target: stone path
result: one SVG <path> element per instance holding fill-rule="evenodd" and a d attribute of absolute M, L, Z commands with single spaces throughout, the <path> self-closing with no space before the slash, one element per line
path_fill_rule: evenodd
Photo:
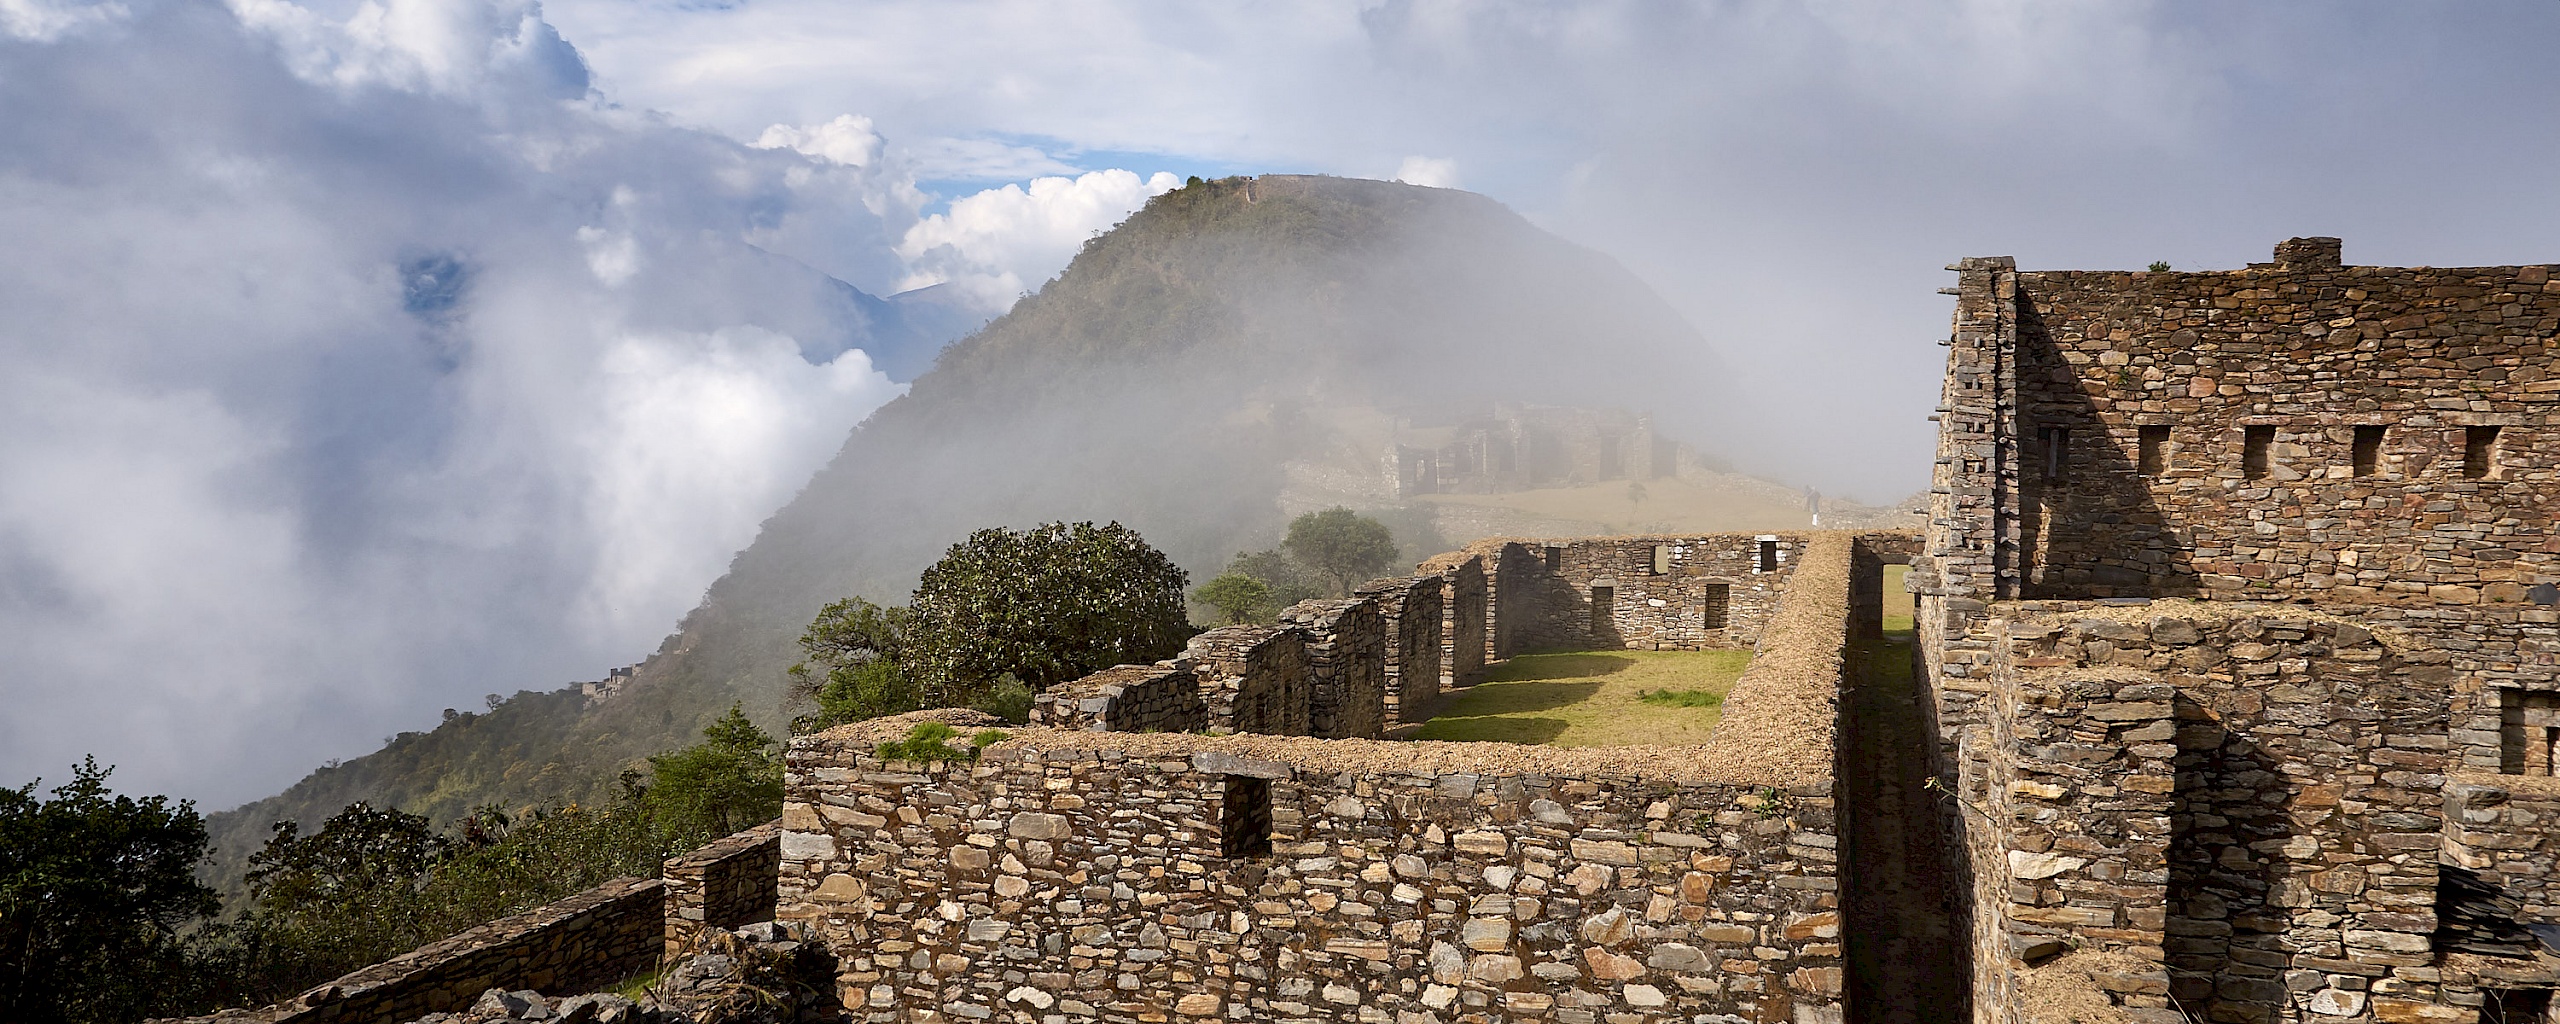
<path fill-rule="evenodd" d="M 1855 681 L 1846 697 L 1849 725 L 1838 786 L 1846 860 L 1844 864 L 1848 1024 L 1959 1024 L 1968 1020 L 1968 942 L 1948 874 L 1938 796 L 1925 786 L 1930 738 L 1909 664 L 1913 648 L 1908 630 L 1861 643 Z"/>

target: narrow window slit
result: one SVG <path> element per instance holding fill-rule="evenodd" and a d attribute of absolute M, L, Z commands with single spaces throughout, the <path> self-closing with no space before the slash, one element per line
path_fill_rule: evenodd
<path fill-rule="evenodd" d="M 2270 474 L 2270 450 L 2275 437 L 2276 429 L 2273 425 L 2250 425 L 2244 427 L 2243 474 L 2246 479 L 2262 479 Z"/>
<path fill-rule="evenodd" d="M 2167 468 L 2167 453 L 2171 428 L 2165 425 L 2143 425 L 2138 428 L 2138 464 L 2140 473 L 2147 476 L 2158 476 L 2164 474 Z"/>
<path fill-rule="evenodd" d="M 2043 427 L 2040 432 L 2044 453 L 2044 464 L 2043 479 L 2050 481 L 2061 481 L 2067 466 L 2067 454 L 2069 439 L 2069 429 L 2064 427 Z"/>
<path fill-rule="evenodd" d="M 2387 429 L 2381 425 L 2359 425 L 2354 428 L 2352 459 L 2352 472 L 2355 477 L 2366 477 L 2376 475 L 2379 470 L 2381 450 Z"/>
<path fill-rule="evenodd" d="M 2500 428 L 2496 426 L 2473 426 L 2465 428 L 2465 449 L 2462 473 L 2465 478 L 2478 479 L 2489 478 L 2496 475 Z"/>
<path fill-rule="evenodd" d="M 1244 859 L 1269 855 L 1272 849 L 1272 812 L 1269 780 L 1250 776 L 1226 775 L 1221 808 L 1221 855 L 1229 859 Z"/>

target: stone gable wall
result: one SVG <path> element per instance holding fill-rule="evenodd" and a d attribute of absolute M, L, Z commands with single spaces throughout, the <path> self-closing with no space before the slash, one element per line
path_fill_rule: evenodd
<path fill-rule="evenodd" d="M 1357 597 L 1343 600 L 1311 600 L 1295 605 L 1279 614 L 1280 623 L 1295 627 L 1305 635 L 1310 701 L 1308 734 L 1323 738 L 1378 738 L 1384 731 L 1387 641 L 1385 620 L 1375 599 Z"/>
<path fill-rule="evenodd" d="M 1181 658 L 1192 664 L 1206 708 L 1209 728 L 1277 735 L 1309 735 L 1311 728 L 1312 693 L 1305 633 L 1291 627 L 1231 626 L 1205 631 L 1192 639 Z"/>
<path fill-rule="evenodd" d="M 786 916 L 809 922 L 844 958 L 842 1001 L 866 1020 L 1319 1020 L 1387 1015 L 1404 1020 L 1688 1021 L 1706 1013 L 1769 1021 L 1839 1021 L 1841 980 L 1834 831 L 1827 783 L 1785 792 L 1689 779 L 1681 756 L 1625 757 L 1619 769 L 1584 752 L 1538 751 L 1578 771 L 1503 772 L 1483 745 L 1023 732 L 971 765 L 893 766 L 872 759 L 867 740 L 806 736 L 793 744 L 789 784 L 793 811 L 814 805 L 873 807 L 880 827 L 842 826 L 785 834 L 781 887 Z M 1224 857 L 1225 802 L 1257 783 L 1268 796 L 1269 854 Z"/>
<path fill-rule="evenodd" d="M 1444 581 L 1436 574 L 1377 580 L 1360 588 L 1358 594 L 1375 602 L 1382 616 L 1385 642 L 1383 693 L 1385 718 L 1388 725 L 1414 724 L 1426 719 L 1441 688 L 1444 618 L 1442 597 Z"/>
<path fill-rule="evenodd" d="M 1426 572 L 1436 572 L 1441 576 L 1444 635 L 1442 641 L 1443 685 L 1449 687 L 1468 686 L 1482 680 L 1491 643 L 1487 627 L 1488 590 L 1483 557 L 1467 552 L 1442 567 L 1439 559 L 1422 566 Z"/>
<path fill-rule="evenodd" d="M 1754 648 L 1807 544 L 1806 534 L 1725 534 L 1487 541 L 1470 548 L 1493 565 L 1488 598 L 1492 611 L 1490 654 L 1497 659 L 1543 650 L 1621 648 L 1658 650 Z M 1710 628 L 1706 619 L 1710 588 L 1722 587 L 1724 624 Z M 1764 540 L 1774 543 L 1773 563 L 1764 571 L 1759 554 Z M 1594 605 L 1604 588 L 1610 600 L 1606 609 Z"/>

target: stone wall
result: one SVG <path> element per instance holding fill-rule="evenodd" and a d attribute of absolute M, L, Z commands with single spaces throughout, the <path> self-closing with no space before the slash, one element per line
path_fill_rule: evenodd
<path fill-rule="evenodd" d="M 1834 833 L 1827 778 L 1779 790 L 1699 778 L 1697 758 L 1676 750 L 1605 753 L 1487 745 L 1018 731 L 974 764 L 886 765 L 870 756 L 875 738 L 903 722 L 798 738 L 790 749 L 789 806 L 800 821 L 814 805 L 874 807 L 886 827 L 833 826 L 784 836 L 783 913 L 809 923 L 844 959 L 842 999 L 863 1020 L 1552 1020 L 1577 1024 L 1676 1020 L 1839 1021 L 1841 982 Z"/>
<path fill-rule="evenodd" d="M 1036 697 L 1029 721 L 1054 728 L 1128 732 L 1151 731 L 1193 732 L 1208 728 L 1211 720 L 1200 679 L 1187 661 L 1176 660 L 1150 666 L 1134 665 L 1119 666 L 1046 689 Z"/>
<path fill-rule="evenodd" d="M 1376 580 L 1357 590 L 1358 595 L 1375 602 L 1383 619 L 1385 646 L 1383 691 L 1385 719 L 1389 725 L 1411 724 L 1426 720 L 1441 688 L 1444 618 L 1442 598 L 1443 580 L 1435 574 Z"/>
<path fill-rule="evenodd" d="M 2114 979 L 2120 1005 L 2165 1011 L 2169 999 L 2206 1019 L 2236 1021 L 2429 1016 L 2445 1006 L 2432 941 L 2445 819 L 2441 781 L 2452 760 L 2443 661 L 2423 637 L 2359 625 L 2360 617 L 2279 605 L 2165 601 L 2124 603 L 2019 602 L 1991 608 L 1986 727 L 1960 739 L 1959 782 L 1976 876 L 1977 1001 L 2009 1007 L 2006 976 L 2063 949 L 2114 951 L 2163 966 L 2159 976 L 2127 971 Z"/>
<path fill-rule="evenodd" d="M 662 868 L 665 896 L 663 956 L 671 958 L 681 954 L 705 928 L 731 929 L 746 924 L 773 919 L 775 907 L 774 881 L 779 863 L 779 834 L 785 822 L 771 822 L 724 838 L 664 862 Z"/>
<path fill-rule="evenodd" d="M 1443 625 L 1442 662 L 1444 687 L 1470 686 L 1482 679 L 1491 645 L 1487 627 L 1488 593 L 1483 557 L 1470 551 L 1424 563 L 1422 570 L 1438 574 L 1442 580 Z"/>
<path fill-rule="evenodd" d="M 1280 613 L 1280 623 L 1298 628 L 1305 637 L 1310 697 L 1308 734 L 1322 738 L 1378 738 L 1384 731 L 1387 638 L 1384 619 L 1376 601 L 1366 598 L 1304 601 Z"/>
<path fill-rule="evenodd" d="M 1230 626 L 1205 631 L 1192 639 L 1181 659 L 1192 663 L 1211 729 L 1279 735 L 1308 735 L 1311 729 L 1312 692 L 1305 635 L 1294 627 Z"/>
<path fill-rule="evenodd" d="M 1685 650 L 1754 647 L 1803 551 L 1806 534 L 1654 536 L 1487 542 L 1476 547 L 1495 567 L 1491 597 L 1496 658 L 1540 650 L 1614 648 Z"/>
<path fill-rule="evenodd" d="M 318 986 L 292 1002 L 257 1010 L 233 1011 L 192 1021 L 225 1024 L 398 1024 L 433 1013 L 461 1011 L 488 988 L 573 993 L 608 986 L 644 972 L 658 962 L 665 928 L 664 882 L 626 877 L 530 911 L 486 923 Z"/>
<path fill-rule="evenodd" d="M 1946 495 L 1964 512 L 1998 511 L 1993 530 L 2026 597 L 2081 597 L 2213 593 L 2234 597 L 2309 594 L 2355 602 L 2525 602 L 2531 585 L 2560 581 L 2560 537 L 2549 525 L 2560 507 L 2560 287 L 2549 267 L 2409 268 L 2340 266 L 2336 239 L 2295 239 L 2272 262 L 2237 271 L 2191 273 L 2019 272 L 2004 261 L 1965 261 L 1950 393 L 1995 389 L 1994 402 L 1948 402 L 1940 455 L 1966 484 Z M 1989 459 L 1975 449 L 1983 430 L 2003 435 Z M 2468 465 L 2474 446 L 2493 463 L 2494 469 Z M 1973 532 L 1985 525 L 1967 514 L 1957 528 Z"/>

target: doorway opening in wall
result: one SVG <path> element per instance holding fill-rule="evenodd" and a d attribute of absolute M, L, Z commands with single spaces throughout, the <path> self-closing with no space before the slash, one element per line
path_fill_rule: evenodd
<path fill-rule="evenodd" d="M 2462 472 L 2463 477 L 2474 479 L 2490 478 L 2496 475 L 2500 428 L 2496 426 L 2473 426 L 2465 428 L 2465 450 Z"/>
<path fill-rule="evenodd" d="M 1730 589 L 1728 584 L 1717 583 L 1704 586 L 1702 596 L 1702 628 L 1711 630 L 1728 628 Z"/>
<path fill-rule="evenodd" d="M 2171 428 L 2168 424 L 2143 425 L 2138 428 L 2138 465 L 2140 474 L 2148 476 L 2159 476 L 2166 472 L 2167 465 L 2166 461 Z"/>
<path fill-rule="evenodd" d="M 1607 586 L 1592 586 L 1590 590 L 1591 618 L 1591 629 L 1596 638 L 1604 638 L 1613 625 L 1614 588 Z"/>
<path fill-rule="evenodd" d="M 1777 567 L 1778 557 L 1778 540 L 1763 538 L 1758 541 L 1755 571 L 1763 573 L 1774 572 Z"/>
<path fill-rule="evenodd" d="M 2273 425 L 2249 425 L 2244 427 L 2243 464 L 2243 476 L 2248 479 L 2262 479 L 2270 474 L 2270 452 L 2276 431 Z"/>
<path fill-rule="evenodd" d="M 2543 1024 L 2550 1010 L 2552 990 L 2543 988 L 2524 988 L 2520 989 L 2490 989 L 2485 991 L 2480 1013 L 2481 1024 Z"/>
<path fill-rule="evenodd" d="M 1228 859 L 1246 859 L 1270 855 L 1272 848 L 1272 812 L 1269 780 L 1250 776 L 1226 775 L 1221 810 L 1221 854 Z"/>
<path fill-rule="evenodd" d="M 2367 477 L 2375 475 L 2378 471 L 2380 454 L 2387 427 L 2381 425 L 2359 425 L 2354 428 L 2352 455 L 2352 476 Z"/>

